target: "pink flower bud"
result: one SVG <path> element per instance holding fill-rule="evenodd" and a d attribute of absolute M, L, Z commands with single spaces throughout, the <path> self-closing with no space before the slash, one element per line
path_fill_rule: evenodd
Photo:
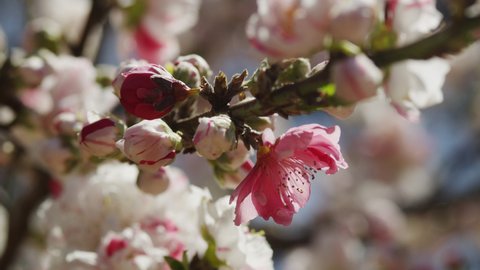
<path fill-rule="evenodd" d="M 377 10 L 377 3 L 373 0 L 356 0 L 354 1 L 337 1 L 332 8 L 330 16 L 331 16 L 330 32 L 333 38 L 339 40 L 347 40 L 359 45 L 363 44 L 375 25 Z"/>
<path fill-rule="evenodd" d="M 378 87 L 381 83 L 383 77 L 382 73 L 369 58 L 362 54 L 356 56 L 338 61 L 333 67 L 333 80 L 336 86 L 336 91 L 335 95 L 343 101 L 350 103 L 353 103 L 374 96 Z"/>
<path fill-rule="evenodd" d="M 134 45 L 133 49 L 135 50 L 136 58 L 144 59 L 150 62 L 157 63 L 164 63 L 172 59 L 179 54 L 180 46 L 176 37 L 167 34 L 163 31 L 158 32 L 158 24 L 155 24 L 155 21 L 151 21 L 147 24 L 142 24 L 137 27 L 133 34 Z M 157 29 L 156 32 L 152 32 L 152 28 Z"/>
<path fill-rule="evenodd" d="M 179 56 L 174 62 L 175 66 L 176 65 L 181 62 L 187 62 L 193 64 L 197 69 L 201 76 L 209 77 L 212 75 L 212 71 L 209 65 L 205 59 L 198 55 L 194 54 L 190 54 L 190 55 Z"/>
<path fill-rule="evenodd" d="M 230 118 L 226 115 L 220 115 L 209 118 L 205 117 L 199 118 L 199 125 L 194 135 L 193 142 L 198 153 L 202 156 L 210 160 L 214 160 L 220 157 L 223 153 L 232 149 L 236 141 L 235 134 L 235 128 Z"/>
<path fill-rule="evenodd" d="M 129 159 L 138 164 L 140 168 L 153 173 L 157 172 L 161 167 L 170 164 L 174 160 L 176 153 L 181 147 L 181 137 L 170 129 L 170 127 L 163 121 L 159 119 L 154 120 L 144 120 L 128 128 L 124 135 L 124 139 L 117 142 L 117 146 Z"/>
<path fill-rule="evenodd" d="M 95 156 L 102 157 L 106 156 L 115 152 L 117 149 L 115 144 L 119 131 L 114 121 L 108 118 L 104 118 L 88 125 L 84 126 L 80 133 L 80 145 L 81 149 L 90 154 Z"/>
<path fill-rule="evenodd" d="M 105 247 L 105 254 L 109 257 L 113 256 L 116 252 L 126 248 L 128 245 L 127 241 L 124 239 L 120 237 L 112 237 L 108 242 Z"/>
<path fill-rule="evenodd" d="M 187 187 L 189 183 L 188 177 L 180 169 L 170 166 L 160 168 L 157 172 L 153 173 L 147 172 L 142 172 L 139 177 L 137 183 L 139 189 L 148 194 L 157 195 L 166 191 L 176 190 L 180 190 Z"/>
<path fill-rule="evenodd" d="M 66 135 L 74 135 L 78 133 L 82 128 L 82 124 L 74 113 L 70 112 L 62 112 L 58 114 L 53 118 L 52 123 L 53 132 L 57 134 Z"/>
<path fill-rule="evenodd" d="M 41 84 L 41 83 L 46 76 L 50 75 L 53 71 L 52 69 L 44 60 L 37 56 L 33 56 L 26 59 L 20 66 L 18 70 L 19 75 L 23 82 L 24 82 L 29 86 L 35 87 Z"/>
<path fill-rule="evenodd" d="M 176 103 L 182 101 L 188 97 L 190 88 L 182 82 L 176 79 L 162 67 L 153 64 L 130 68 L 132 67 L 128 67 L 117 76 L 113 83 L 114 87 L 117 88 L 117 93 L 120 97 L 120 101 L 126 110 L 130 113 L 138 117 L 149 120 L 161 117 L 170 112 Z"/>
<path fill-rule="evenodd" d="M 182 81 L 187 85 L 190 87 L 199 87 L 201 83 L 201 77 L 199 72 L 197 68 L 192 64 L 188 62 L 177 62 L 179 63 L 175 63 L 173 74 L 174 77 L 181 80 Z"/>
<path fill-rule="evenodd" d="M 62 175 L 68 172 L 69 166 L 69 162 L 74 158 L 72 152 L 67 147 L 66 148 L 58 137 L 39 142 L 36 146 L 38 149 L 38 154 L 39 162 L 51 173 L 56 176 Z"/>

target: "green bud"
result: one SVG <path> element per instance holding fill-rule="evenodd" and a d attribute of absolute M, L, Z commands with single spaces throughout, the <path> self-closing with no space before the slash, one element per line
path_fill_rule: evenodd
<path fill-rule="evenodd" d="M 291 62 L 279 75 L 277 81 L 280 84 L 296 82 L 304 79 L 307 78 L 307 77 L 311 70 L 311 66 L 309 60 L 305 58 L 295 58 L 297 59 L 287 60 L 287 61 Z"/>
<path fill-rule="evenodd" d="M 200 86 L 201 78 L 197 68 L 192 64 L 188 62 L 177 62 L 174 67 L 173 73 L 172 75 L 177 79 L 182 81 L 188 86 L 192 88 L 196 88 Z"/>

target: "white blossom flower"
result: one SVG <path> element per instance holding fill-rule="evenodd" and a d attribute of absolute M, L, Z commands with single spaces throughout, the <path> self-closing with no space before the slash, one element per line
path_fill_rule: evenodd
<path fill-rule="evenodd" d="M 85 0 L 73 0 L 68 2 L 61 0 L 39 0 L 31 3 L 29 10 L 32 14 L 34 18 L 40 18 L 45 17 L 57 22 L 69 42 L 76 43 L 80 37 L 81 33 L 86 22 L 91 5 L 91 1 Z"/>
<path fill-rule="evenodd" d="M 442 87 L 444 83 L 445 77 L 450 70 L 450 66 L 446 60 L 439 58 L 433 58 L 428 60 L 409 60 L 397 63 L 392 66 L 389 79 L 385 87 L 386 93 L 391 100 L 395 108 L 403 115 L 412 120 L 417 116 L 416 109 L 420 109 L 435 105 L 443 101 Z"/>
<path fill-rule="evenodd" d="M 45 60 L 47 65 L 51 67 L 52 71 L 48 76 L 44 77 L 42 82 L 38 88 L 32 89 L 24 92 L 21 97 L 24 104 L 41 115 L 45 115 L 50 114 L 55 115 L 61 112 L 70 111 L 85 116 L 87 111 L 95 111 L 99 113 L 106 113 L 118 103 L 118 99 L 109 91 L 101 89 L 96 83 L 96 72 L 94 67 L 91 62 L 84 58 L 78 58 L 66 55 L 61 55 L 57 56 L 47 52 L 43 51 L 41 55 Z"/>
<path fill-rule="evenodd" d="M 148 234 L 137 227 L 127 228 L 120 233 L 109 232 L 102 240 L 98 253 L 99 255 L 97 264 L 100 269 L 137 270 L 153 270 L 160 269 L 164 264 L 164 256 L 168 255 L 168 251 L 163 248 L 155 246 Z"/>
<path fill-rule="evenodd" d="M 46 222 L 50 228 L 58 227 L 61 231 L 65 249 L 93 250 L 98 246 L 101 236 L 107 231 L 119 231 L 144 218 L 149 212 L 153 203 L 153 199 L 136 188 L 135 184 L 138 173 L 137 166 L 113 162 L 103 164 L 94 172 L 87 175 L 73 174 L 63 181 L 63 190 L 59 197 L 54 201 L 45 213 Z"/>
<path fill-rule="evenodd" d="M 333 38 L 339 40 L 347 40 L 359 45 L 363 44 L 373 29 L 376 21 L 378 4 L 376 0 L 345 0 L 341 1 L 336 1 L 330 11 L 331 22 L 329 31 Z M 323 2 L 322 0 L 317 2 Z"/>
<path fill-rule="evenodd" d="M 388 13 L 390 13 L 390 18 L 387 18 L 387 23 L 391 25 L 398 36 L 397 41 L 398 45 L 402 45 L 413 42 L 430 33 L 438 27 L 443 17 L 441 13 L 436 8 L 436 1 L 412 0 L 386 0 L 389 8 Z"/>
<path fill-rule="evenodd" d="M 314 25 L 309 18 L 306 9 L 302 7 L 300 1 L 296 0 L 257 0 L 258 12 L 251 16 L 247 24 L 246 34 L 252 45 L 262 52 L 276 58 L 280 58 L 302 56 L 307 56 L 319 50 L 323 47 L 323 39 L 325 32 Z"/>
<path fill-rule="evenodd" d="M 147 9 L 143 19 L 144 26 L 149 30 L 149 32 L 155 35 L 154 33 L 167 32 L 175 35 L 186 31 L 193 27 L 197 22 L 201 0 L 147 0 Z"/>
<path fill-rule="evenodd" d="M 211 201 L 206 201 L 202 207 L 202 213 L 200 221 L 201 226 L 205 226 L 209 233 L 215 241 L 216 248 L 215 252 L 218 258 L 227 264 L 219 269 L 258 270 L 262 270 L 273 269 L 272 252 L 264 237 L 257 233 L 250 232 L 246 225 L 235 226 L 232 222 L 234 215 L 234 206 L 228 204 L 229 197 L 223 197 L 214 203 Z"/>
<path fill-rule="evenodd" d="M 196 252 L 201 258 L 206 250 L 207 246 L 206 242 L 200 237 L 201 233 L 200 228 L 198 225 L 199 215 L 199 208 L 204 201 L 210 199 L 211 196 L 208 190 L 199 188 L 195 186 L 191 185 L 181 189 L 169 190 L 156 196 L 154 204 L 155 204 L 153 212 L 154 216 L 161 217 L 165 220 L 168 220 L 177 226 L 178 230 L 178 239 L 185 245 L 185 249 L 189 251 L 189 256 L 193 256 Z"/>

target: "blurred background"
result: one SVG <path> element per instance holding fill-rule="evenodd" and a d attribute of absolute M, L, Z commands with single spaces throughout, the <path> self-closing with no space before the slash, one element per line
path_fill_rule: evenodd
<path fill-rule="evenodd" d="M 444 87 L 445 102 L 423 111 L 419 123 L 411 123 L 401 117 L 389 106 L 380 100 L 370 100 L 357 106 L 353 115 L 344 120 L 338 120 L 323 112 L 289 119 L 277 119 L 275 133 L 280 134 L 290 126 L 308 123 L 320 123 L 324 125 L 340 125 L 342 129 L 341 147 L 350 168 L 333 176 L 319 175 L 312 184 L 312 196 L 307 206 L 296 215 L 291 226 L 285 227 L 258 219 L 252 222 L 253 227 L 265 230 L 267 238 L 274 251 L 275 269 L 287 270 L 308 269 L 480 269 L 480 103 L 479 78 L 480 44 L 475 44 L 455 56 L 449 56 L 452 67 Z M 249 16 L 256 11 L 256 3 L 252 0 L 202 0 L 197 25 L 176 35 L 175 48 L 181 54 L 195 53 L 205 57 L 215 74 L 221 70 L 229 76 L 247 69 L 252 75 L 264 56 L 249 45 L 245 33 L 245 25 Z M 55 22 L 63 37 L 73 43 L 79 40 L 92 3 L 87 0 L 0 0 L 0 25 L 5 34 L 9 52 L 14 55 L 19 48 L 27 49 L 32 20 L 46 17 Z M 135 56 L 127 46 L 126 30 L 119 25 L 119 14 L 112 12 L 106 19 L 106 23 L 88 41 L 93 49 L 82 52 L 97 65 L 116 67 L 124 59 Z M 0 170 L 0 197 L 6 205 L 18 204 L 13 213 L 36 207 L 36 202 L 22 201 L 24 195 L 31 185 L 27 172 L 12 174 L 10 167 L 2 166 Z M 205 160 L 193 154 L 180 156 L 175 165 L 185 169 L 192 183 L 201 186 L 208 186 L 216 198 L 226 193 L 212 179 L 211 169 Z M 0 214 L 0 242 L 5 243 L 8 213 L 4 209 Z M 12 146 L 1 132 L 2 141 L 0 159 L 5 159 Z M 322 54 L 312 58 L 312 66 L 322 60 Z"/>

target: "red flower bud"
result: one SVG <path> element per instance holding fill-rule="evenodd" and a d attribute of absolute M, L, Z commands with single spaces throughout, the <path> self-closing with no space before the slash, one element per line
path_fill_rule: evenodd
<path fill-rule="evenodd" d="M 115 87 L 119 87 L 118 93 L 121 103 L 128 112 L 138 117 L 149 120 L 159 118 L 165 115 L 171 111 L 177 102 L 185 100 L 189 95 L 190 88 L 181 81 L 176 79 L 162 67 L 157 65 L 150 64 L 148 65 L 129 68 L 119 74 L 113 83 Z"/>
<path fill-rule="evenodd" d="M 112 120 L 107 118 L 105 118 L 84 126 L 80 133 L 80 145 L 81 149 L 90 154 L 95 156 L 102 157 L 114 153 L 117 149 L 115 144 L 119 133 L 116 123 Z"/>

